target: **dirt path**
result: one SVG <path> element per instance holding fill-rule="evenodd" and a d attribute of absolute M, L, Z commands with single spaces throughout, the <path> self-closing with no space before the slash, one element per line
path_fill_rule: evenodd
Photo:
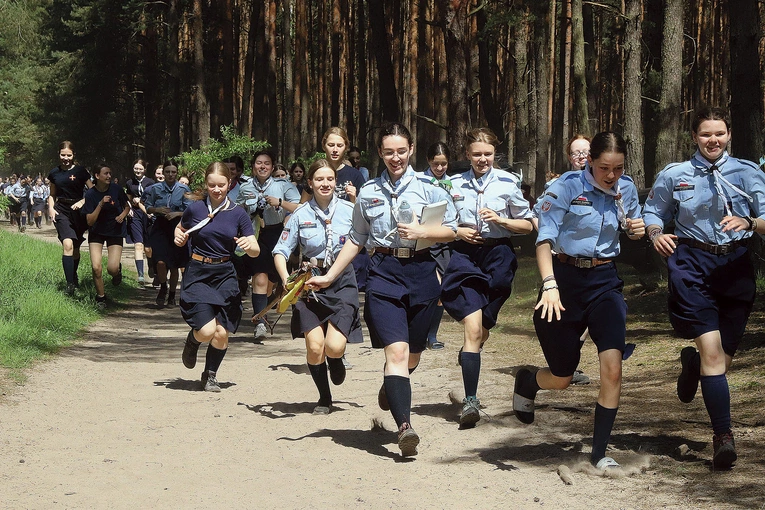
<path fill-rule="evenodd" d="M 252 343 L 252 326 L 247 322 L 234 337 L 218 376 L 224 390 L 216 395 L 198 391 L 200 369 L 186 370 L 179 359 L 187 329 L 177 309 L 159 309 L 152 303 L 156 292 L 146 289 L 129 309 L 117 310 L 85 331 L 78 345 L 31 369 L 25 385 L 12 389 L 0 402 L 0 508 L 323 508 L 332 507 L 381 508 L 686 508 L 763 507 L 763 459 L 741 461 L 733 473 L 711 474 L 701 459 L 675 452 L 681 444 L 704 449 L 686 437 L 657 437 L 631 419 L 616 425 L 613 456 L 625 466 L 624 477 L 601 478 L 584 467 L 597 385 L 572 389 L 567 402 L 546 391 L 535 425 L 522 426 L 512 414 L 510 398 L 515 367 L 520 360 L 538 362 L 523 356 L 514 364 L 486 349 L 479 392 L 487 413 L 474 430 L 458 431 L 456 420 L 459 408 L 449 400 L 462 398 L 461 375 L 455 362 L 460 332 L 458 325 L 447 321 L 442 327 L 446 350 L 426 353 L 413 378 L 413 424 L 422 439 L 419 456 L 409 461 L 399 458 L 392 417 L 378 408 L 375 400 L 381 380 L 382 354 L 365 344 L 348 346 L 348 357 L 354 366 L 343 386 L 333 388 L 335 407 L 329 417 L 310 414 L 317 397 L 306 368 L 303 342 L 289 338 L 287 316 L 282 318 L 274 336 L 261 345 Z M 533 350 L 535 341 L 527 336 L 508 334 L 497 340 Z M 573 485 L 564 485 L 556 471 L 561 464 L 572 470 Z M 645 403 L 626 399 L 627 413 L 640 414 Z M 703 430 L 704 415 L 696 412 L 700 425 L 689 425 Z M 709 458 L 709 447 L 698 457 Z M 671 386 L 671 374 L 663 384 Z"/>

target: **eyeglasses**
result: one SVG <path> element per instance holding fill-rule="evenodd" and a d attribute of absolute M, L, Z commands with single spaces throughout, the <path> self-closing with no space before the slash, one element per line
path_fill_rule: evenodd
<path fill-rule="evenodd" d="M 582 157 L 586 157 L 590 155 L 590 151 L 588 150 L 581 150 L 577 151 L 574 151 L 570 153 L 571 157 L 578 158 Z"/>

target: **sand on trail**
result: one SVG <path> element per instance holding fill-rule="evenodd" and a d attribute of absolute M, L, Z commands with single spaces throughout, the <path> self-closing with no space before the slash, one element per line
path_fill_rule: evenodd
<path fill-rule="evenodd" d="M 131 306 L 115 310 L 83 332 L 76 345 L 29 369 L 25 384 L 8 389 L 0 401 L 0 507 L 5 508 L 400 508 L 713 508 L 742 506 L 689 486 L 694 481 L 671 467 L 681 463 L 625 448 L 610 452 L 625 467 L 621 476 L 603 477 L 585 467 L 597 381 L 583 390 L 579 405 L 556 410 L 553 395 L 547 391 L 533 426 L 522 425 L 512 414 L 511 401 L 514 367 L 484 355 L 480 393 L 485 413 L 475 429 L 458 430 L 457 418 L 463 393 L 456 353 L 461 343 L 460 325 L 448 320 L 443 324 L 444 351 L 427 351 L 412 378 L 413 406 L 412 424 L 421 437 L 418 457 L 403 459 L 399 456 L 393 419 L 376 405 L 384 354 L 365 343 L 348 346 L 348 359 L 353 365 L 343 386 L 332 386 L 335 403 L 330 416 L 311 415 L 317 396 L 306 366 L 303 341 L 290 338 L 286 314 L 263 344 L 253 343 L 253 326 L 247 321 L 233 337 L 218 375 L 223 391 L 217 394 L 200 391 L 199 378 L 204 362 L 204 345 L 196 369 L 186 370 L 180 359 L 187 328 L 177 308 L 157 308 L 154 289 L 140 290 Z M 565 485 L 556 471 L 562 465 L 572 471 L 573 485 Z M 507 340 L 533 345 L 534 339 L 520 335 Z M 131 251 L 126 249 L 124 267 L 132 267 Z"/>

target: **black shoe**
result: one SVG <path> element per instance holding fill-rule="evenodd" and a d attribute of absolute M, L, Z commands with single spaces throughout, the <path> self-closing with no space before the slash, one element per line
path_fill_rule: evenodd
<path fill-rule="evenodd" d="M 157 306 L 161 308 L 165 306 L 165 299 L 167 295 L 168 290 L 166 285 L 161 285 L 163 286 L 160 286 L 159 292 L 155 301 Z"/>
<path fill-rule="evenodd" d="M 103 311 L 106 310 L 107 306 L 106 296 L 96 296 L 96 307 L 99 311 Z"/>
<path fill-rule="evenodd" d="M 220 392 L 221 388 L 217 380 L 216 375 L 216 371 L 208 370 L 203 372 L 201 377 L 202 389 L 207 392 Z"/>
<path fill-rule="evenodd" d="M 432 339 L 434 340 L 428 340 L 427 347 L 427 349 L 432 350 L 439 350 L 444 348 L 445 344 L 436 339 Z"/>
<path fill-rule="evenodd" d="M 177 305 L 174 292 L 168 293 L 167 306 L 173 306 L 173 307 Z"/>
<path fill-rule="evenodd" d="M 197 357 L 199 346 L 202 344 L 193 337 L 193 328 L 189 333 L 186 340 L 183 351 L 182 356 L 182 360 L 185 367 L 192 369 L 195 367 L 197 361 Z"/>
<path fill-rule="evenodd" d="M 346 370 L 344 365 L 341 359 L 333 359 L 327 358 L 327 363 L 329 371 L 329 375 L 331 380 L 334 385 L 341 385 L 344 381 L 346 377 Z"/>
<path fill-rule="evenodd" d="M 737 454 L 735 450 L 735 444 L 732 432 L 729 432 L 713 436 L 713 448 L 714 452 L 713 457 L 713 468 L 721 470 L 729 470 L 733 464 L 737 459 Z"/>
<path fill-rule="evenodd" d="M 66 287 L 65 292 L 67 296 L 73 296 L 75 292 L 76 287 L 74 283 L 67 283 Z"/>
<path fill-rule="evenodd" d="M 378 393 L 378 404 L 381 410 L 386 411 L 390 411 L 390 406 L 388 401 L 384 383 L 383 383 Z"/>
<path fill-rule="evenodd" d="M 119 271 L 117 275 L 112 278 L 112 285 L 115 286 L 119 286 L 121 283 L 123 278 L 122 271 L 122 264 L 120 263 L 119 267 Z"/>
<path fill-rule="evenodd" d="M 681 350 L 681 360 L 682 370 L 677 381 L 677 394 L 680 401 L 684 403 L 690 403 L 694 398 L 697 391 L 700 375 L 700 368 L 694 363 L 694 359 L 697 353 L 695 347 L 689 346 Z"/>

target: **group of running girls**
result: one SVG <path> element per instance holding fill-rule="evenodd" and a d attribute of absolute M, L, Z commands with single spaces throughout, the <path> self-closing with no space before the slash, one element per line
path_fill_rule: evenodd
<path fill-rule="evenodd" d="M 111 184 L 111 171 L 102 165 L 94 168 L 95 187 L 67 141 L 59 149 L 61 164 L 50 173 L 51 193 L 48 204 L 64 249 L 62 261 L 69 292 L 75 287 L 82 233 L 90 225 L 89 245 L 99 300 L 103 295 L 99 247 L 106 243 L 110 255 L 107 270 L 117 284 L 122 275 L 116 254 L 126 233 L 126 219 L 143 223 L 147 214 L 157 217 L 149 242 L 161 286 L 156 302 L 174 304 L 178 268 L 185 267 L 180 296 L 180 311 L 190 328 L 181 357 L 185 367 L 195 368 L 200 343 L 209 343 L 201 382 L 205 391 L 221 391 L 216 376 L 228 346 L 228 336 L 236 331 L 242 318 L 241 273 L 252 277 L 253 315 L 267 308 L 273 286 L 290 286 L 289 261 L 296 251 L 310 275 L 292 313 L 292 335 L 305 337 L 307 366 L 320 395 L 313 414 L 330 414 L 334 402 L 329 384 L 341 385 L 347 374 L 342 360 L 347 343 L 359 329 L 359 280 L 364 279 L 364 315 L 372 345 L 383 350 L 385 356 L 378 405 L 389 410 L 398 428 L 398 446 L 403 456 L 416 456 L 420 437 L 413 427 L 411 378 L 425 349 L 444 347 L 436 335 L 443 310 L 463 325 L 464 334 L 459 356 L 465 393 L 459 419 L 460 429 L 474 427 L 482 416 L 478 395 L 482 350 L 511 291 L 518 263 L 511 238 L 537 229 L 536 258 L 542 282 L 533 321 L 548 366 L 517 370 L 511 404 L 519 421 L 529 424 L 535 420 L 535 400 L 539 389 L 560 390 L 575 382 L 584 338 L 588 333 L 599 354 L 601 387 L 595 406 L 591 460 L 596 469 L 615 469 L 620 464 L 605 454 L 620 401 L 627 310 L 616 265 L 622 235 L 634 240 L 646 236 L 668 263 L 670 321 L 679 335 L 696 343 L 682 350 L 678 397 L 690 403 L 700 385 L 714 433 L 712 462 L 715 469 L 729 469 L 736 460 L 730 413 L 730 393 L 726 376 L 755 300 L 754 270 L 747 254 L 747 240 L 755 233 L 765 233 L 765 177 L 755 164 L 729 156 L 730 124 L 726 111 L 714 108 L 699 109 L 691 127 L 697 151 L 689 161 L 670 165 L 659 174 L 644 206 L 639 206 L 636 186 L 625 173 L 626 142 L 613 131 L 573 139 L 567 148 L 573 169 L 551 179 L 532 212 L 515 174 L 494 167 L 499 141 L 489 128 L 470 129 L 463 145 L 470 169 L 448 177 L 449 150 L 442 143 L 430 147 L 428 171 L 416 173 L 410 163 L 415 143 L 404 125 L 393 123 L 381 128 L 376 148 L 385 168 L 376 179 L 357 181 L 357 168 L 346 164 L 348 137 L 342 129 L 330 128 L 323 140 L 326 156 L 300 171 L 301 194 L 285 177 L 274 177 L 274 156 L 265 150 L 252 157 L 252 179 L 243 178 L 235 163 L 213 163 L 206 169 L 203 192 L 195 194 L 177 180 L 176 166 L 163 167 L 164 183 L 154 187 L 144 177 L 145 163 L 141 162 L 127 193 Z M 256 323 L 256 336 L 265 336 L 265 325 Z M 435 210 L 436 220 L 418 221 Z"/>

